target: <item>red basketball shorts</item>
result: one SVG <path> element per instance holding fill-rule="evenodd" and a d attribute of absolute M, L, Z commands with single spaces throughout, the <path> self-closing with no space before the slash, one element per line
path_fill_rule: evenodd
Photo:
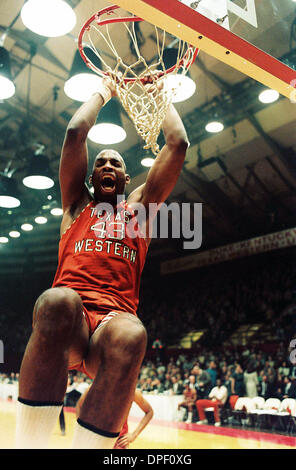
<path fill-rule="evenodd" d="M 83 305 L 83 314 L 89 329 L 89 338 L 98 330 L 103 327 L 106 323 L 116 316 L 127 312 L 119 311 L 107 311 L 99 308 L 96 310 L 90 310 Z M 69 370 L 76 370 L 85 374 L 89 376 L 86 370 L 84 361 L 83 359 L 80 363 L 70 367 Z M 92 378 L 94 377 L 89 377 Z"/>

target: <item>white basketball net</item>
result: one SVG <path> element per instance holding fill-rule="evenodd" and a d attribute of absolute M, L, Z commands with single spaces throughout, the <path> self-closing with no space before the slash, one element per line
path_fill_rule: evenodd
<path fill-rule="evenodd" d="M 159 151 L 158 138 L 164 118 L 177 90 L 178 86 L 172 87 L 167 86 L 165 78 L 162 86 L 159 85 L 161 78 L 156 77 L 156 71 L 167 72 L 163 59 L 167 33 L 154 25 L 157 51 L 157 56 L 151 63 L 147 63 L 145 59 L 141 54 L 138 43 L 134 22 L 116 23 L 116 28 L 123 24 L 131 39 L 136 57 L 136 61 L 130 64 L 124 63 L 115 46 L 110 35 L 110 25 L 98 26 L 92 23 L 86 32 L 90 49 L 98 56 L 116 88 L 117 95 L 121 102 L 126 112 L 133 122 L 137 132 L 146 143 L 143 149 L 150 149 L 156 156 Z M 192 62 L 195 50 L 185 42 L 176 38 L 173 42 L 178 44 L 177 66 L 170 75 L 185 75 L 189 66 Z M 91 37 L 94 32 L 99 34 L 116 60 L 115 66 L 111 67 L 95 45 L 95 40 Z M 151 76 L 152 83 L 147 86 L 142 83 L 141 78 Z M 133 78 L 135 81 L 125 82 L 125 78 Z M 96 68 L 92 70 L 104 77 Z M 121 17 L 114 12 L 116 16 Z"/>

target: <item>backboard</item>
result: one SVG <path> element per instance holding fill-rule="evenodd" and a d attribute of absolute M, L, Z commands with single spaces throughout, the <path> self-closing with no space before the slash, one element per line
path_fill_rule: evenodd
<path fill-rule="evenodd" d="M 124 9 L 184 40 L 256 80 L 296 102 L 296 0 L 127 0 L 117 0 L 117 4 Z"/>

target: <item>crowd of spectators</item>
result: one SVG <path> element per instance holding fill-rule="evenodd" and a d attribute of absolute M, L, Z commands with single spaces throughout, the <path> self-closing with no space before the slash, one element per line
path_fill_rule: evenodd
<path fill-rule="evenodd" d="M 196 390 L 197 398 L 202 399 L 208 396 L 211 389 L 215 387 L 219 378 L 228 390 L 228 397 L 235 396 L 252 398 L 256 396 L 262 396 L 266 399 L 271 398 L 277 398 L 281 400 L 287 397 L 296 399 L 296 363 L 291 363 L 289 356 L 289 350 L 269 354 L 254 348 L 246 348 L 239 351 L 233 351 L 216 352 L 203 349 L 197 354 L 192 356 L 181 354 L 175 360 L 171 357 L 167 363 L 158 359 L 145 361 L 141 369 L 137 386 L 141 391 L 154 394 L 177 395 L 182 395 L 187 385 Z"/>
<path fill-rule="evenodd" d="M 9 374 L 5 373 L 0 373 L 0 383 L 13 385 L 14 384 L 18 383 L 19 377 L 19 373 L 10 372 L 12 373 Z"/>

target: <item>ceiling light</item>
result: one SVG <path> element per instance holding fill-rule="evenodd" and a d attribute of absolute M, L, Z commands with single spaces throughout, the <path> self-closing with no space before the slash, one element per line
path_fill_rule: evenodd
<path fill-rule="evenodd" d="M 181 75 L 175 74 L 170 74 L 165 79 L 165 88 L 174 92 L 174 96 L 172 100 L 173 103 L 181 102 L 186 100 L 190 98 L 194 94 L 196 90 L 196 85 L 194 81 L 188 76 Z"/>
<path fill-rule="evenodd" d="M 76 23 L 76 16 L 74 10 L 64 0 L 28 0 L 21 9 L 21 17 L 25 26 L 32 31 L 37 34 L 48 37 L 55 37 L 64 35 L 70 32 L 74 27 Z"/>
<path fill-rule="evenodd" d="M 126 138 L 126 133 L 122 126 L 119 102 L 114 97 L 101 109 L 97 119 L 96 124 L 89 130 L 88 137 L 92 142 L 103 145 L 114 144 L 121 142 Z"/>
<path fill-rule="evenodd" d="M 165 77 L 165 86 L 167 90 L 174 91 L 174 96 L 172 102 L 175 103 L 187 100 L 189 98 L 194 94 L 196 90 L 196 86 L 195 82 L 191 78 L 188 70 L 186 75 L 182 74 L 182 67 L 177 72 L 173 72 Z M 179 59 L 179 53 L 178 49 L 172 48 L 166 48 L 163 52 L 163 61 L 165 69 L 167 70 L 176 65 Z"/>
<path fill-rule="evenodd" d="M 14 180 L 12 178 L 7 176 L 3 174 L 1 174 L 0 179 L 0 207 L 9 208 L 15 208 L 19 206 L 20 206 L 20 200 L 16 197 L 17 195 L 16 184 Z"/>
<path fill-rule="evenodd" d="M 67 81 L 65 82 L 64 89 L 66 95 L 70 98 L 77 101 L 84 102 L 88 100 L 99 88 L 102 81 L 101 77 L 87 73 L 82 73 L 76 75 L 72 77 Z"/>
<path fill-rule="evenodd" d="M 87 67 L 80 54 L 78 49 L 75 54 L 73 62 L 69 76 L 69 79 L 65 82 L 64 89 L 65 94 L 70 98 L 78 101 L 85 102 L 99 89 L 102 82 L 102 78 L 93 72 Z M 99 68 L 101 68 L 101 61 L 93 51 L 89 48 L 85 48 L 84 51 L 88 58 Z"/>
<path fill-rule="evenodd" d="M 29 231 L 33 230 L 33 226 L 32 225 L 28 223 L 25 223 L 21 225 L 21 229 L 25 231 Z"/>
<path fill-rule="evenodd" d="M 38 224 L 43 224 L 47 223 L 47 218 L 42 216 L 39 216 L 35 218 L 35 222 Z"/>
<path fill-rule="evenodd" d="M 0 237 L 0 243 L 8 243 L 9 239 L 6 237 Z"/>
<path fill-rule="evenodd" d="M 51 201 L 46 204 L 42 206 L 42 210 L 45 211 L 50 211 L 51 214 L 55 216 L 60 216 L 63 214 L 63 210 L 60 208 L 60 204 L 54 199 L 51 200 Z"/>
<path fill-rule="evenodd" d="M 54 186 L 54 182 L 51 176 L 51 171 L 49 166 L 49 162 L 47 157 L 41 153 L 42 151 L 38 150 L 33 156 L 29 162 L 28 169 L 28 175 L 23 180 L 23 184 L 29 188 L 38 189 L 48 189 Z"/>
<path fill-rule="evenodd" d="M 12 81 L 8 79 L 8 78 L 1 75 L 0 76 L 0 99 L 5 100 L 3 99 L 7 99 L 11 97 L 15 94 L 15 87 Z"/>
<path fill-rule="evenodd" d="M 20 236 L 20 232 L 15 230 L 13 230 L 9 232 L 9 236 L 13 238 L 19 238 Z"/>
<path fill-rule="evenodd" d="M 275 90 L 267 89 L 260 93 L 259 98 L 260 101 L 265 104 L 275 102 L 279 97 L 279 93 Z"/>
<path fill-rule="evenodd" d="M 10 63 L 10 59 L 8 51 L 3 47 L 1 45 L 0 50 L 0 99 L 7 99 L 13 96 L 15 92 L 15 86 L 12 80 Z"/>
<path fill-rule="evenodd" d="M 11 196 L 0 196 L 0 207 L 7 208 L 15 208 L 19 206 L 20 205 L 20 201 L 16 198 Z"/>
<path fill-rule="evenodd" d="M 141 160 L 141 162 L 142 166 L 147 167 L 152 167 L 154 163 L 155 159 L 150 157 L 146 157 Z"/>
<path fill-rule="evenodd" d="M 205 128 L 208 131 L 206 132 L 215 133 L 221 132 L 224 128 L 224 126 L 221 122 L 213 121 L 207 124 Z"/>
<path fill-rule="evenodd" d="M 53 180 L 47 177 L 39 175 L 32 175 L 34 176 L 29 176 L 24 178 L 23 180 L 23 184 L 28 187 L 34 189 L 47 189 L 51 188 L 54 184 Z"/>
<path fill-rule="evenodd" d="M 126 133 L 123 128 L 115 124 L 109 123 L 96 124 L 96 125 L 92 127 L 88 134 L 88 138 L 95 143 L 104 145 L 109 144 L 115 144 L 123 141 L 126 137 Z"/>
<path fill-rule="evenodd" d="M 63 215 L 63 210 L 60 208 L 53 208 L 50 212 L 51 214 L 55 216 L 59 216 Z"/>

